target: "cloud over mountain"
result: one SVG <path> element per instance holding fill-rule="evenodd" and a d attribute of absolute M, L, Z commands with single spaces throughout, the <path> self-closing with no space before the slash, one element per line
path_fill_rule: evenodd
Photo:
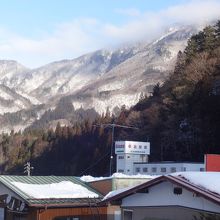
<path fill-rule="evenodd" d="M 174 23 L 193 24 L 191 23 L 201 24 L 210 22 L 219 18 L 220 2 L 216 0 L 204 1 L 206 0 L 192 0 L 184 3 L 173 6 L 157 11 L 141 11 L 135 8 L 126 8 L 116 9 L 113 13 L 119 13 L 123 16 L 127 17 L 124 22 L 117 24 L 112 22 L 104 21 L 92 17 L 84 18 L 77 18 L 73 20 L 58 24 L 54 26 L 53 31 L 41 30 L 41 34 L 37 37 L 21 35 L 5 28 L 0 28 L 0 57 L 7 59 L 15 59 L 27 66 L 36 67 L 52 61 L 67 58 L 73 58 L 85 53 L 105 47 L 117 46 L 123 43 L 135 42 L 139 40 L 151 41 L 153 39 L 158 37 L 164 30 L 168 26 Z"/>

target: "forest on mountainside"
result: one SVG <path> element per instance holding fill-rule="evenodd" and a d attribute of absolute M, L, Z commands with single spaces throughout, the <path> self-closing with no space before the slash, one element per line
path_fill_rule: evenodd
<path fill-rule="evenodd" d="M 63 127 L 58 123 L 55 130 L 29 129 L 23 132 L 0 135 L 0 150 L 1 174 L 23 174 L 23 165 L 29 160 L 34 167 L 33 175 L 80 175 L 85 174 L 96 175 L 108 175 L 111 144 L 111 129 L 94 125 L 112 123 L 138 127 L 138 130 L 117 128 L 115 130 L 115 140 L 151 141 L 151 150 L 150 161 L 159 161 L 163 160 L 176 161 L 203 161 L 203 157 L 205 153 L 220 153 L 220 20 L 213 26 L 207 26 L 204 30 L 193 36 L 188 40 L 188 44 L 183 52 L 179 51 L 174 72 L 170 76 L 168 80 L 162 85 L 158 84 L 154 86 L 151 96 L 142 98 L 135 106 L 128 110 L 122 107 L 119 116 L 111 115 L 109 111 L 101 116 L 97 116 L 94 120 L 88 119 L 81 122 L 77 123 L 70 127 L 67 126 Z"/>

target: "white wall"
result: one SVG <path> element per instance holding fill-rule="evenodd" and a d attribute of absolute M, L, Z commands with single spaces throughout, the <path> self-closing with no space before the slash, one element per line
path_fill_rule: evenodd
<path fill-rule="evenodd" d="M 205 199 L 206 198 L 196 196 L 191 192 L 183 188 L 182 187 L 183 190 L 181 195 L 177 195 L 173 193 L 173 188 L 176 186 L 171 183 L 166 181 L 159 184 L 151 187 L 150 189 L 149 187 L 149 193 L 137 193 L 133 195 L 127 197 L 122 200 L 122 207 L 145 207 L 172 206 L 180 206 L 185 207 L 202 210 L 213 212 L 220 213 L 220 206 Z"/>
<path fill-rule="evenodd" d="M 12 196 L 20 200 L 21 200 L 21 198 L 11 190 L 6 187 L 1 183 L 0 184 L 0 195 L 2 195 L 7 194 Z"/>
<path fill-rule="evenodd" d="M 136 163 L 135 165 L 134 163 L 133 174 L 138 174 L 138 173 L 150 175 L 161 175 L 171 173 L 171 168 L 175 168 L 176 170 L 176 172 L 193 171 L 200 171 L 200 168 L 205 169 L 205 164 L 203 163 Z M 152 172 L 152 168 L 156 168 L 157 171 L 156 172 Z M 162 172 L 161 169 L 162 168 L 166 168 L 166 172 Z M 144 172 L 144 168 L 147 168 L 148 172 Z M 139 172 L 135 169 L 139 168 L 140 171 Z"/>
<path fill-rule="evenodd" d="M 147 155 L 131 154 L 125 153 L 123 154 L 118 154 L 117 157 L 117 170 L 115 171 L 122 173 L 130 175 L 134 174 L 133 171 L 134 167 L 134 163 L 137 162 L 146 162 L 148 160 L 148 156 Z M 122 157 L 124 158 L 122 159 L 118 159 Z"/>

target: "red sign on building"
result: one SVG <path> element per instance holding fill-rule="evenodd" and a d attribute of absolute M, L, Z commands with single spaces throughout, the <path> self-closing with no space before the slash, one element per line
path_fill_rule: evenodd
<path fill-rule="evenodd" d="M 220 155 L 214 154 L 206 154 L 205 157 L 205 161 L 206 171 L 215 171 L 220 172 Z"/>

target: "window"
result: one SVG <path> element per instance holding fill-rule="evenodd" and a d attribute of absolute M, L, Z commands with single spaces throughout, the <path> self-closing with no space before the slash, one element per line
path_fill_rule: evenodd
<path fill-rule="evenodd" d="M 127 159 L 131 158 L 129 157 L 131 156 L 127 156 Z"/>
<path fill-rule="evenodd" d="M 139 145 L 139 149 L 143 148 L 141 147 L 143 146 Z"/>
<path fill-rule="evenodd" d="M 183 171 L 186 171 L 186 167 L 183 167 Z"/>
<path fill-rule="evenodd" d="M 123 173 L 125 171 L 123 169 L 119 169 L 118 171 L 119 173 Z"/>
<path fill-rule="evenodd" d="M 147 146 L 144 146 L 144 149 L 147 149 Z"/>
<path fill-rule="evenodd" d="M 140 168 L 139 167 L 135 167 L 137 168 L 135 169 L 137 173 L 140 172 Z"/>
<path fill-rule="evenodd" d="M 146 167 L 144 167 L 143 170 L 143 172 L 148 172 L 148 168 Z"/>
<path fill-rule="evenodd" d="M 200 168 L 200 171 L 203 172 L 204 170 L 204 168 Z"/>
<path fill-rule="evenodd" d="M 182 188 L 178 187 L 174 187 L 173 193 L 177 195 L 183 194 L 182 193 Z"/>
<path fill-rule="evenodd" d="M 131 210 L 124 210 L 123 213 L 123 220 L 132 220 L 133 211 Z"/>
<path fill-rule="evenodd" d="M 157 168 L 156 167 L 152 167 L 152 171 L 153 173 L 157 172 Z"/>
<path fill-rule="evenodd" d="M 137 147 L 135 144 L 134 146 L 135 150 Z"/>
<path fill-rule="evenodd" d="M 171 173 L 177 172 L 176 171 L 176 167 L 171 167 L 171 171 L 170 169 Z"/>
<path fill-rule="evenodd" d="M 118 159 L 124 159 L 124 156 L 118 156 Z"/>
<path fill-rule="evenodd" d="M 161 172 L 166 172 L 166 168 L 165 167 L 161 167 Z"/>

